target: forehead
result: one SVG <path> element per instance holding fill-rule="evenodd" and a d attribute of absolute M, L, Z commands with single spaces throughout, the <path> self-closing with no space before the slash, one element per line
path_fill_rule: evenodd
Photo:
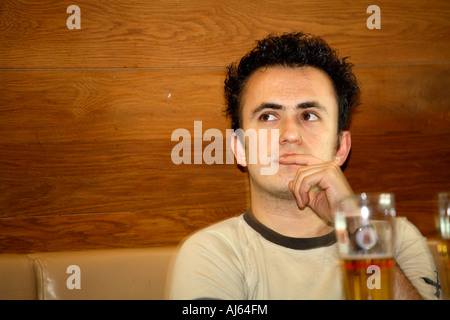
<path fill-rule="evenodd" d="M 288 107 L 292 107 L 305 102 L 312 101 L 316 101 L 325 106 L 331 114 L 337 114 L 337 101 L 335 91 L 332 83 L 328 75 L 323 71 L 316 68 L 307 66 L 295 68 L 278 66 L 258 69 L 250 77 L 245 87 L 242 98 L 242 114 L 245 118 L 245 114 L 250 113 L 262 103 L 276 103 Z"/>

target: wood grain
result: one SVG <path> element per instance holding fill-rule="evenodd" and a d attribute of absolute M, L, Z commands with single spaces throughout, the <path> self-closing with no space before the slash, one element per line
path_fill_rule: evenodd
<path fill-rule="evenodd" d="M 376 66 L 357 66 L 355 72 L 361 86 L 361 105 L 355 109 L 355 113 L 351 127 L 351 131 L 355 133 L 417 132 L 435 132 L 439 131 L 448 132 L 450 120 L 450 93 L 448 89 L 450 85 L 450 64 L 432 64 L 428 65 Z"/>
<path fill-rule="evenodd" d="M 1 164 L 0 209 L 1 217 L 41 215 L 53 215 L 83 213 L 97 213 L 159 209 L 194 208 L 198 207 L 211 208 L 229 207 L 242 204 L 246 197 L 246 180 L 242 172 L 237 169 L 235 165 L 218 164 L 206 165 L 186 164 L 174 165 L 171 159 L 171 151 L 176 142 L 156 140 L 152 141 L 121 141 L 82 143 L 70 145 L 46 145 L 44 152 L 39 144 L 10 147 L 2 145 L 3 157 Z"/>
<path fill-rule="evenodd" d="M 381 1 L 376 2 L 381 10 L 382 27 L 378 30 L 369 30 L 365 24 L 370 15 L 365 12 L 374 1 L 345 1 L 319 2 L 310 0 L 266 1 L 208 1 L 204 0 L 184 1 L 154 1 L 134 0 L 125 2 L 116 0 L 104 2 L 100 1 L 78 0 L 77 4 L 81 10 L 81 30 L 69 30 L 66 26 L 68 2 L 61 0 L 20 1 L 7 0 L 0 3 L 0 68 L 163 68 L 222 67 L 241 56 L 253 46 L 254 42 L 270 33 L 290 32 L 299 30 L 323 36 L 344 55 L 352 57 L 356 64 L 438 62 L 448 61 L 450 48 L 447 38 L 450 31 L 450 3 L 445 0 L 424 1 L 420 0 Z"/>
<path fill-rule="evenodd" d="M 202 129 L 217 128 L 223 131 L 230 126 L 222 111 L 224 107 L 223 90 L 224 69 L 183 70 L 178 69 L 160 70 L 0 70 L 0 89 L 3 93 L 0 97 L 0 143 L 56 143 L 94 140 L 169 139 L 176 128 L 184 128 L 193 133 L 194 120 L 202 121 Z M 362 105 L 358 107 L 352 126 L 352 132 L 359 133 L 394 132 L 403 131 L 446 131 L 450 120 L 449 64 L 433 65 L 391 66 L 359 66 L 356 71 L 361 83 Z"/>
<path fill-rule="evenodd" d="M 372 191 L 376 192 L 387 191 L 396 193 L 398 202 L 417 201 L 426 201 L 436 199 L 438 192 L 450 189 L 450 172 L 448 165 L 450 158 L 450 133 L 436 133 L 392 133 L 376 135 L 352 135 L 352 149 L 350 157 L 345 169 L 345 173 L 355 191 L 359 192 Z"/>
<path fill-rule="evenodd" d="M 0 82 L 5 94 L 1 97 L 0 190 L 0 229 L 3 237 L 0 241 L 3 252 L 68 250 L 107 247 L 147 246 L 176 243 L 193 231 L 214 222 L 245 211 L 249 204 L 248 182 L 245 175 L 233 165 L 174 165 L 170 158 L 171 150 L 178 142 L 170 141 L 170 133 L 177 128 L 185 128 L 193 134 L 193 120 L 205 120 L 204 130 L 216 127 L 223 131 L 228 126 L 220 111 L 223 71 L 214 70 L 194 70 L 187 75 L 179 70 L 3 70 Z M 425 234 L 433 234 L 435 208 L 431 201 L 440 190 L 450 189 L 448 112 L 446 91 L 442 89 L 448 67 L 441 66 L 361 67 L 358 71 L 363 84 L 365 101 L 354 120 L 353 147 L 345 172 L 355 191 L 391 191 L 397 195 L 399 215 L 407 216 Z M 142 230 L 147 224 L 152 235 Z M 149 90 L 148 83 L 158 84 Z"/>
<path fill-rule="evenodd" d="M 253 47 L 254 41 L 268 34 L 300 30 L 321 35 L 344 56 L 350 56 L 361 84 L 362 101 L 352 122 L 352 151 L 344 171 L 355 192 L 372 191 L 394 191 L 397 201 L 397 214 L 409 218 L 425 236 L 436 236 L 435 220 L 438 192 L 450 189 L 450 95 L 449 91 L 450 45 L 448 41 L 450 4 L 447 0 L 380 1 L 382 29 L 370 31 L 366 26 L 368 1 L 347 1 L 319 2 L 310 0 L 216 1 L 146 1 L 142 0 L 76 1 L 81 9 L 81 30 L 67 30 L 66 23 L 68 2 L 60 0 L 20 1 L 6 0 L 0 2 L 0 173 L 0 252 L 27 252 L 174 245 L 199 228 L 246 211 L 250 203 L 247 176 L 233 164 L 174 165 L 170 153 L 178 141 L 170 141 L 173 130 L 183 128 L 193 134 L 194 121 L 202 121 L 202 131 L 216 127 L 224 136 L 229 121 L 222 115 L 224 67 Z"/>
<path fill-rule="evenodd" d="M 0 219 L 0 253 L 83 250 L 109 248 L 152 247 L 159 246 L 176 245 L 193 232 L 212 223 L 240 214 L 245 211 L 247 207 L 233 208 L 211 208 L 150 210 L 137 212 L 114 212 L 107 214 L 94 214 L 47 216 L 41 216 L 11 219 Z M 431 200 L 425 202 L 417 201 L 397 202 L 397 215 L 406 217 L 419 228 L 423 235 L 429 237 L 436 237 L 436 229 L 434 221 L 437 203 Z"/>
<path fill-rule="evenodd" d="M 165 209 L 161 211 L 155 210 L 149 210 L 137 212 L 114 212 L 106 214 L 61 215 L 52 217 L 42 216 L 26 218 L 8 219 L 0 219 L 0 253 L 19 252 L 66 251 L 76 250 L 110 248 L 151 247 L 176 245 L 192 232 L 209 224 L 242 213 L 246 209 L 238 209 L 230 210 L 226 208 L 213 209 L 209 208 L 183 209 L 179 208 L 175 210 Z"/>
<path fill-rule="evenodd" d="M 4 93 L 0 98 L 0 140 L 4 142 L 37 142 L 44 143 L 101 140 L 146 139 L 170 139 L 173 129 L 184 128 L 193 131 L 194 120 L 202 120 L 204 129 L 211 128 L 225 129 L 227 121 L 221 112 L 224 106 L 223 91 L 224 70 L 217 69 L 197 70 L 122 70 L 0 70 L 0 89 Z"/>
<path fill-rule="evenodd" d="M 158 208 L 231 206 L 242 203 L 243 192 L 246 188 L 246 177 L 233 165 L 216 165 L 173 164 L 169 155 L 175 143 L 168 141 L 139 142 L 123 141 L 119 142 L 86 143 L 66 146 L 48 145 L 44 153 L 38 144 L 12 148 L 2 145 L 1 180 L 0 212 L 2 217 L 124 211 Z M 359 191 L 400 191 L 399 201 L 414 200 L 424 201 L 434 198 L 434 193 L 450 188 L 450 172 L 448 165 L 450 150 L 450 134 L 435 133 L 397 134 L 353 136 L 353 149 L 345 171 L 352 186 Z"/>

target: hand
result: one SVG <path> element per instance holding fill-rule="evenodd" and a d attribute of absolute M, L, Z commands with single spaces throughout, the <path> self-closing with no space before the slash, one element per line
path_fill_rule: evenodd
<path fill-rule="evenodd" d="M 289 186 L 295 197 L 298 205 L 301 208 L 308 206 L 316 212 L 319 216 L 328 221 L 334 221 L 334 215 L 335 205 L 338 200 L 353 193 L 351 188 L 342 171 L 336 162 L 325 162 L 309 154 L 294 154 L 280 157 L 279 163 L 283 165 L 299 165 L 294 181 L 290 181 Z"/>

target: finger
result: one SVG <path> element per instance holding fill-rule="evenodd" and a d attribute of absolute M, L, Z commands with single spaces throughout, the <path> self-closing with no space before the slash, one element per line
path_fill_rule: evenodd
<path fill-rule="evenodd" d="M 323 188 L 318 185 L 315 185 L 311 186 L 310 192 L 315 193 L 313 194 L 318 195 L 321 191 L 325 190 Z"/>
<path fill-rule="evenodd" d="M 323 163 L 323 161 L 315 157 L 310 154 L 289 154 L 291 155 L 287 155 L 279 157 L 279 163 L 282 164 L 293 164 L 306 166 Z"/>
<path fill-rule="evenodd" d="M 310 193 L 314 194 L 313 195 L 313 196 L 317 196 L 323 189 L 320 185 L 320 184 L 322 180 L 322 176 L 319 172 L 315 172 L 303 178 L 300 187 L 299 191 L 303 200 L 304 200 L 306 204 L 309 203 L 310 199 Z"/>
<path fill-rule="evenodd" d="M 301 205 L 307 205 L 310 200 L 310 191 L 316 196 L 324 189 L 319 185 L 322 180 L 323 170 L 323 165 L 317 165 L 313 166 L 303 167 L 298 170 L 292 184 L 291 190 L 294 194 L 296 198 Z"/>
<path fill-rule="evenodd" d="M 305 178 L 312 175 L 320 172 L 323 166 L 319 165 L 315 165 L 317 166 L 312 166 L 302 167 L 298 169 L 293 181 L 289 182 L 289 187 L 294 195 L 296 199 L 299 206 L 302 207 L 308 204 L 310 199 L 309 194 L 310 190 L 313 186 L 306 184 L 305 186 Z M 319 186 L 315 186 L 314 191 L 318 191 L 316 195 L 322 190 Z"/>
<path fill-rule="evenodd" d="M 290 188 L 300 208 L 304 207 L 306 204 L 303 199 L 301 193 L 300 194 L 301 180 L 298 178 L 301 178 L 299 174 L 296 174 L 293 181 L 290 182 Z"/>
<path fill-rule="evenodd" d="M 294 196 L 299 207 L 302 208 L 304 206 L 301 198 L 299 192 L 296 191 L 297 187 L 296 188 L 295 180 L 289 182 L 289 187 Z"/>

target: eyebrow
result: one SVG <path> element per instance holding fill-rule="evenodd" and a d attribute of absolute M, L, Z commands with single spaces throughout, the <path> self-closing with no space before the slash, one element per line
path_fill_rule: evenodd
<path fill-rule="evenodd" d="M 297 105 L 295 109 L 303 109 L 316 108 L 326 113 L 328 113 L 327 112 L 326 108 L 319 103 L 315 101 L 306 101 L 308 102 L 303 102 Z M 257 107 L 252 113 L 255 115 L 262 111 L 266 109 L 281 110 L 285 109 L 285 106 L 275 103 L 263 103 Z"/>

